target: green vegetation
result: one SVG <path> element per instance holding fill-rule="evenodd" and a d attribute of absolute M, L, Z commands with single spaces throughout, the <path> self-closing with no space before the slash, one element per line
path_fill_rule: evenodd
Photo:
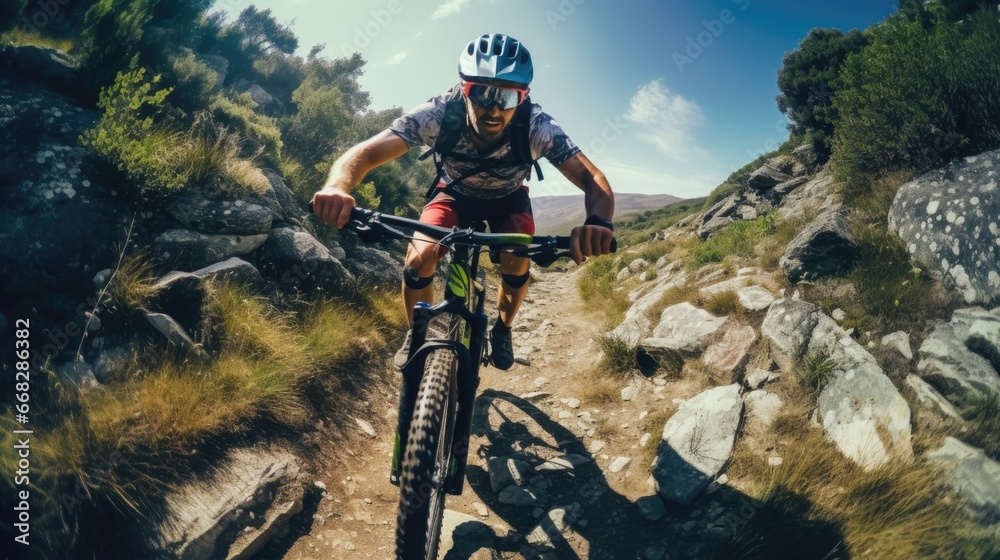
<path fill-rule="evenodd" d="M 615 377 L 623 377 L 635 372 L 638 368 L 638 364 L 636 360 L 637 347 L 631 346 L 617 337 L 604 334 L 597 338 L 597 344 L 603 354 L 601 361 L 601 365 L 603 369 L 611 374 Z"/>
<path fill-rule="evenodd" d="M 829 381 L 834 372 L 838 367 L 837 363 L 825 354 L 811 354 L 804 357 L 800 366 L 801 381 L 814 395 L 818 395 Z"/>
<path fill-rule="evenodd" d="M 727 290 L 708 297 L 704 303 L 704 309 L 717 316 L 728 316 L 737 314 L 743 309 L 739 302 L 739 298 L 736 292 L 732 290 Z"/>
<path fill-rule="evenodd" d="M 995 460 L 1000 460 L 1000 393 L 993 392 L 986 395 L 976 396 L 961 411 L 963 418 L 969 422 L 970 431 L 958 434 L 955 436 L 985 451 L 984 452 Z"/>
<path fill-rule="evenodd" d="M 599 304 L 606 314 L 608 325 L 614 326 L 620 323 L 631 304 L 626 293 L 614 289 L 613 283 L 619 271 L 627 264 L 618 259 L 616 255 L 611 254 L 588 259 L 585 272 L 579 283 L 580 294 L 584 302 Z"/>
<path fill-rule="evenodd" d="M 705 241 L 695 246 L 686 261 L 687 267 L 693 270 L 712 263 L 722 263 L 728 256 L 754 257 L 755 249 L 762 240 L 776 231 L 776 221 L 777 217 L 775 213 L 770 213 L 756 219 L 734 222 Z"/>

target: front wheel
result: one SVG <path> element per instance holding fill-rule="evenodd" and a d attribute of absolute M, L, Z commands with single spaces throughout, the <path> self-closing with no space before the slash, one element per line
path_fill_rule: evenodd
<path fill-rule="evenodd" d="M 456 417 L 457 391 L 457 357 L 451 350 L 436 350 L 427 357 L 423 376 L 421 380 L 404 453 L 400 483 L 400 498 L 397 517 L 397 559 L 436 559 L 445 499 L 444 483 L 452 463 L 452 442 Z"/>

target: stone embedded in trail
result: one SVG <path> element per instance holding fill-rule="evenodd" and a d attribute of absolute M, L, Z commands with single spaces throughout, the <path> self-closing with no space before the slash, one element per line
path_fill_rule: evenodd
<path fill-rule="evenodd" d="M 495 549 L 495 534 L 489 526 L 471 516 L 447 509 L 443 513 L 442 523 L 440 531 L 439 552 L 439 558 L 460 558 L 464 560 L 489 560 L 494 557 Z"/>
<path fill-rule="evenodd" d="M 575 504 L 570 506 L 554 508 L 547 513 L 538 524 L 526 537 L 526 542 L 536 547 L 543 549 L 554 548 L 557 541 L 565 541 L 573 523 L 578 519 L 580 506 Z"/>
<path fill-rule="evenodd" d="M 759 368 L 755 368 L 747 374 L 745 381 L 746 386 L 751 389 L 758 389 L 769 383 L 777 381 L 780 376 L 776 373 Z"/>
<path fill-rule="evenodd" d="M 927 455 L 928 460 L 942 468 L 948 484 L 965 500 L 968 507 L 983 524 L 992 524 L 1000 522 L 1000 464 L 986 456 L 983 451 L 967 445 L 952 437 L 948 437 L 942 447 Z"/>
<path fill-rule="evenodd" d="M 684 302 L 667 308 L 662 312 L 659 324 L 655 327 L 650 337 L 643 340 L 640 346 L 648 353 L 654 356 L 671 351 L 677 352 L 684 356 L 697 356 L 716 335 L 727 319 L 717 317 L 688 303 Z"/>
<path fill-rule="evenodd" d="M 616 328 L 608 332 L 607 336 L 616 338 L 625 344 L 629 347 L 636 347 L 647 335 L 652 327 L 651 321 L 642 314 L 638 314 L 626 319 Z"/>
<path fill-rule="evenodd" d="M 909 336 L 905 331 L 897 331 L 884 336 L 883 336 L 880 341 L 883 346 L 888 346 L 896 349 L 904 357 L 909 360 L 913 358 L 913 353 L 910 345 Z"/>
<path fill-rule="evenodd" d="M 1000 179 L 997 170 L 1000 165 L 1000 149 L 974 156 L 958 159 L 941 168 L 927 173 L 900 187 L 888 214 L 890 228 L 902 238 L 910 254 L 918 261 L 928 263 L 943 275 L 946 282 L 954 287 L 969 304 L 1000 305 L 1000 190 L 997 186 Z"/>
<path fill-rule="evenodd" d="M 664 499 L 683 504 L 690 504 L 707 486 L 727 462 L 732 451 L 743 408 L 743 402 L 738 383 L 707 390 L 682 404 L 664 426 L 662 439 L 652 466 L 652 472 L 656 490 Z"/>
<path fill-rule="evenodd" d="M 490 458 L 487 464 L 491 487 L 494 492 L 498 492 L 511 485 L 522 486 L 526 484 L 528 478 L 532 472 L 532 468 L 527 462 L 508 457 Z"/>
<path fill-rule="evenodd" d="M 737 291 L 738 300 L 741 306 L 748 311 L 760 311 L 768 308 L 775 299 L 774 295 L 768 290 L 760 286 L 748 286 Z"/>
<path fill-rule="evenodd" d="M 373 438 L 377 436 L 376 432 L 369 422 L 359 418 L 354 419 L 360 429 L 368 436 Z"/>
<path fill-rule="evenodd" d="M 722 335 L 719 341 L 708 347 L 701 358 L 716 381 L 723 383 L 731 383 L 736 381 L 748 358 L 748 350 L 758 338 L 753 327 L 746 325 L 731 324 Z"/>
<path fill-rule="evenodd" d="M 527 506 L 534 505 L 542 501 L 542 497 L 531 489 L 511 485 L 505 488 L 499 493 L 498 500 L 503 504 L 519 506 Z"/>
<path fill-rule="evenodd" d="M 918 360 L 917 373 L 958 407 L 964 406 L 974 399 L 984 397 L 992 393 L 1000 393 L 1000 377 L 995 364 L 985 356 L 991 356 L 1000 363 L 1000 318 L 1000 308 L 989 312 L 981 308 L 966 308 L 955 311 L 950 322 L 938 324 L 920 347 L 917 354 Z"/>
<path fill-rule="evenodd" d="M 838 211 L 828 211 L 815 219 L 790 242 L 779 263 L 789 280 L 796 282 L 803 279 L 813 279 L 829 275 L 850 268 L 857 250 L 857 241 L 849 229 L 844 215 Z"/>
<path fill-rule="evenodd" d="M 657 521 L 666 515 L 667 511 L 662 499 L 656 494 L 651 496 L 645 496 L 640 498 L 635 502 L 643 518 L 649 521 Z"/>
<path fill-rule="evenodd" d="M 535 470 L 540 471 L 573 471 L 575 467 L 589 463 L 593 460 L 588 457 L 575 454 L 568 454 L 551 458 L 546 460 L 537 466 Z"/>
<path fill-rule="evenodd" d="M 613 473 L 617 473 L 621 471 L 627 467 L 632 462 L 631 458 L 625 457 L 616 457 L 608 467 L 609 472 Z"/>

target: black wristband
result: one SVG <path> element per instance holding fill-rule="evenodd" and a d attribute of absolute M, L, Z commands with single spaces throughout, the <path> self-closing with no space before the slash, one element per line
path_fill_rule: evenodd
<path fill-rule="evenodd" d="M 590 225 L 595 225 L 604 227 L 614 232 L 614 227 L 612 222 L 602 219 L 595 214 L 591 214 L 586 220 L 584 224 L 585 226 Z"/>

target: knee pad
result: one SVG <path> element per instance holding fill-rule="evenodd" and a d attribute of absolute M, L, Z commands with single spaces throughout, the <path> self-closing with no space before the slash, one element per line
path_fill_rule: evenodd
<path fill-rule="evenodd" d="M 523 287 L 530 277 L 530 271 L 520 275 L 514 275 L 502 274 L 502 278 L 504 282 L 512 288 L 517 289 Z"/>
<path fill-rule="evenodd" d="M 403 268 L 403 279 L 404 285 L 408 288 L 416 290 L 423 289 L 432 283 L 433 279 L 433 275 L 428 277 L 423 278 L 418 276 L 418 272 L 416 270 L 409 268 Z"/>

